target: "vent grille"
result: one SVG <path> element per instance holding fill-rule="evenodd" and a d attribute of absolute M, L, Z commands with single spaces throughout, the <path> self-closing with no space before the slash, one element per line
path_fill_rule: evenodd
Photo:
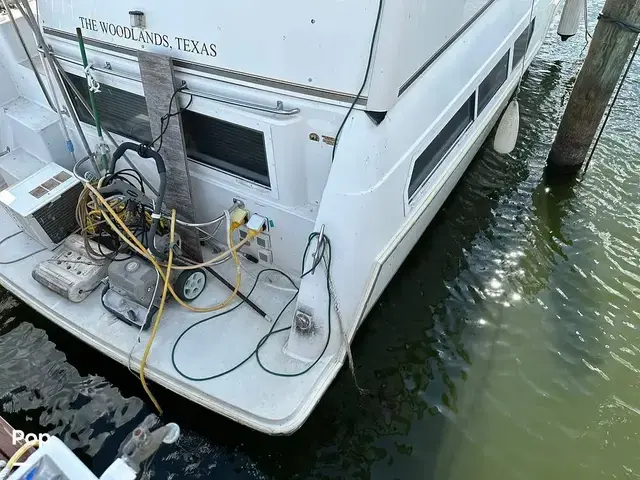
<path fill-rule="evenodd" d="M 192 111 L 184 111 L 182 117 L 187 153 L 189 157 L 207 165 L 212 166 L 247 179 L 270 188 L 270 183 L 265 143 L 263 132 L 203 115 Z"/>
<path fill-rule="evenodd" d="M 109 131 L 137 141 L 141 143 L 150 142 L 152 138 L 146 101 L 144 97 L 102 83 L 100 87 L 101 93 L 95 96 L 97 107 L 100 113 L 101 121 L 105 128 Z M 79 100 L 70 91 L 70 96 L 74 104 L 75 109 L 81 121 L 91 125 L 95 125 L 93 118 L 89 112 L 81 105 Z M 89 103 L 89 96 L 86 78 L 71 74 L 68 74 L 73 84 L 79 91 L 87 103 Z"/>
<path fill-rule="evenodd" d="M 43 229 L 53 243 L 57 244 L 61 242 L 78 228 L 75 216 L 75 208 L 80 194 L 83 188 L 81 184 L 77 184 L 62 194 L 62 196 L 34 213 L 33 217 Z"/>

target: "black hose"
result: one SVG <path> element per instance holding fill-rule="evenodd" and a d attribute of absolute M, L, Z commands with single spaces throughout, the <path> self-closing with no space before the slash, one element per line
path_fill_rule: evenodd
<path fill-rule="evenodd" d="M 160 180 L 160 184 L 158 194 L 154 206 L 151 225 L 149 231 L 149 238 L 151 239 L 149 248 L 155 257 L 162 257 L 164 254 L 156 249 L 154 240 L 157 231 L 161 216 L 162 206 L 166 189 L 166 167 L 162 156 L 156 151 L 145 145 L 138 144 L 131 142 L 125 142 L 120 144 L 113 154 L 111 162 L 109 166 L 109 176 L 113 175 L 115 171 L 115 167 L 117 162 L 124 154 L 128 150 L 135 151 L 141 158 L 151 158 L 155 160 L 157 170 Z"/>

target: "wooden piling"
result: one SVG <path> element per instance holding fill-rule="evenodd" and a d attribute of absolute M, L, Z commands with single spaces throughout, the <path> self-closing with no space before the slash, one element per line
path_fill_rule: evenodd
<path fill-rule="evenodd" d="M 572 92 L 554 142 L 548 157 L 548 163 L 551 170 L 563 173 L 575 173 L 580 169 L 589 151 L 594 138 L 610 100 L 636 42 L 638 35 L 634 30 L 615 21 L 620 21 L 631 27 L 640 25 L 640 0 L 607 0 L 602 10 L 603 16 L 598 21 L 588 53 Z"/>

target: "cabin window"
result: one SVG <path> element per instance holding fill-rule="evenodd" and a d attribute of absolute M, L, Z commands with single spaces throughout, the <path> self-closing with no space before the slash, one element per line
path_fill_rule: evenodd
<path fill-rule="evenodd" d="M 264 135 L 262 131 L 252 129 L 187 110 L 182 115 L 185 140 L 188 156 L 201 163 L 214 167 L 250 180 L 270 188 L 270 182 Z"/>
<path fill-rule="evenodd" d="M 140 142 L 150 142 L 152 138 L 146 102 L 144 97 L 102 83 L 100 87 L 101 92 L 94 97 L 100 114 L 102 125 L 109 131 Z M 76 96 L 69 92 L 71 98 L 79 118 L 83 122 L 91 125 L 95 125 L 92 115 L 82 106 Z M 72 82 L 79 91 L 87 103 L 89 103 L 89 94 L 86 78 L 68 73 Z"/>
<path fill-rule="evenodd" d="M 516 41 L 514 47 L 513 60 L 512 64 L 512 68 L 516 67 L 524 57 L 527 51 L 531 41 L 535 28 L 535 17 L 529 26 L 520 36 Z"/>
<path fill-rule="evenodd" d="M 507 52 L 480 85 L 478 91 L 478 114 L 482 112 L 502 86 L 506 81 L 508 76 L 509 62 L 509 52 Z"/>
<path fill-rule="evenodd" d="M 186 111 L 182 113 L 183 129 L 188 158 L 244 178 L 270 188 L 270 183 L 264 136 L 263 132 L 213 118 L 191 111 Z M 142 143 L 152 142 L 152 138 L 147 107 L 145 98 L 136 94 L 107 85 L 103 83 L 99 94 L 95 96 L 103 125 L 109 131 Z M 70 91 L 70 96 L 81 121 L 91 125 L 96 125 L 92 117 Z M 86 78 L 69 73 L 71 80 L 84 98 L 89 103 L 88 90 Z"/>
<path fill-rule="evenodd" d="M 475 96 L 475 92 L 456 113 L 453 117 L 438 134 L 435 138 L 417 159 L 414 165 L 408 192 L 409 198 L 413 197 L 417 190 L 424 184 L 431 174 L 449 152 L 463 133 L 472 122 L 474 118 Z"/>

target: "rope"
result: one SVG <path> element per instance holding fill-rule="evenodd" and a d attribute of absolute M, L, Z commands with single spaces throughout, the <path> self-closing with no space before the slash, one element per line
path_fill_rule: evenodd
<path fill-rule="evenodd" d="M 628 76 L 634 61 L 640 48 L 640 39 L 638 41 L 621 80 L 618 86 L 616 93 L 608 111 L 604 121 L 600 129 L 597 137 L 584 168 L 583 174 L 587 174 L 586 173 L 606 127 L 618 98 Z"/>
<path fill-rule="evenodd" d="M 325 258 L 324 259 L 323 265 L 325 269 L 329 285 L 330 292 L 333 299 L 334 310 L 335 310 L 338 323 L 347 354 L 350 371 L 356 388 L 360 394 L 369 394 L 369 391 L 360 387 L 357 380 L 354 361 L 351 347 L 343 322 L 341 312 L 337 298 L 335 286 L 334 286 L 329 267 Z"/>
<path fill-rule="evenodd" d="M 640 27 L 612 17 L 603 13 L 599 13 L 598 19 L 606 22 L 613 23 L 619 27 L 623 29 L 627 30 L 636 34 L 640 34 Z"/>

